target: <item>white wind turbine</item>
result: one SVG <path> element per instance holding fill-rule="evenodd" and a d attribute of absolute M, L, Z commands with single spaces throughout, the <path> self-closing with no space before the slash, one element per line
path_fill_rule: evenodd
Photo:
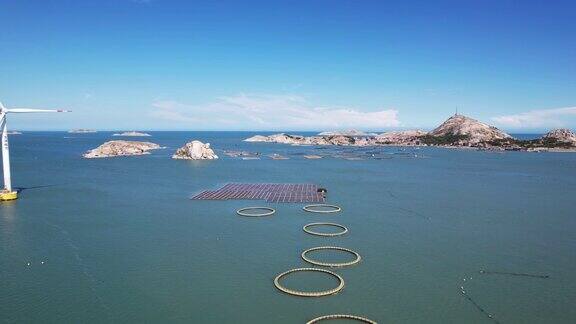
<path fill-rule="evenodd" d="M 17 199 L 17 192 L 12 190 L 10 168 L 9 148 L 7 124 L 7 114 L 12 113 L 45 113 L 70 112 L 66 110 L 56 110 L 40 109 L 18 108 L 7 109 L 0 102 L 0 127 L 2 139 L 2 149 L 3 167 L 4 189 L 0 191 L 0 201 Z"/>

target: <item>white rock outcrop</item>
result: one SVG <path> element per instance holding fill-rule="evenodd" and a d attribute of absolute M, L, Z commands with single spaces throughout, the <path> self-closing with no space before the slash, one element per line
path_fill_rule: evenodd
<path fill-rule="evenodd" d="M 205 144 L 199 141 L 195 140 L 185 144 L 183 147 L 178 149 L 172 157 L 174 159 L 204 160 L 218 159 L 218 157 L 215 153 L 210 147 L 209 143 Z"/>
<path fill-rule="evenodd" d="M 82 156 L 89 159 L 94 158 L 102 158 L 122 156 L 131 156 L 149 154 L 150 150 L 162 148 L 157 144 L 149 142 L 128 141 L 117 140 L 113 141 L 106 142 L 98 147 L 87 152 Z"/>

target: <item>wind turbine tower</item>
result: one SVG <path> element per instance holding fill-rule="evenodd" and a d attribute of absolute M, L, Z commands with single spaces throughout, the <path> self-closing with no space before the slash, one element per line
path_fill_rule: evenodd
<path fill-rule="evenodd" d="M 0 126 L 2 141 L 2 160 L 3 170 L 4 188 L 0 192 L 0 201 L 14 200 L 17 199 L 17 191 L 13 190 L 11 182 L 11 174 L 10 165 L 9 148 L 7 124 L 7 115 L 13 113 L 46 113 L 69 112 L 65 110 L 32 109 L 26 108 L 15 108 L 7 109 L 0 102 Z"/>

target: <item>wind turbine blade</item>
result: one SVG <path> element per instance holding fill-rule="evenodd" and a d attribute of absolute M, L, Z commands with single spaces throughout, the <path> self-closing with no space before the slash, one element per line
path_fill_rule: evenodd
<path fill-rule="evenodd" d="M 12 108 L 10 109 L 6 109 L 6 112 L 11 113 L 53 113 L 66 112 L 70 112 L 72 111 L 64 110 L 57 110 L 43 109 L 39 109 L 19 108 Z"/>

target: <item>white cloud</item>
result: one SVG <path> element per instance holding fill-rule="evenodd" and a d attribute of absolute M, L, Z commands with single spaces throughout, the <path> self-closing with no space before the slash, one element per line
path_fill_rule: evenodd
<path fill-rule="evenodd" d="M 550 109 L 538 110 L 534 110 L 518 114 L 508 115 L 493 117 L 492 120 L 496 123 L 504 127 L 517 128 L 549 128 L 566 127 L 570 124 L 573 124 L 576 120 L 576 107 L 567 107 L 565 108 Z"/>
<path fill-rule="evenodd" d="M 356 128 L 377 130 L 377 129 L 400 126 L 397 110 L 389 109 L 371 112 L 365 112 L 350 108 L 338 107 L 325 107 L 313 105 L 301 96 L 289 95 L 251 95 L 242 94 L 234 96 L 222 97 L 212 103 L 201 105 L 190 105 L 172 101 L 159 101 L 152 104 L 156 109 L 151 113 L 153 117 L 174 122 L 189 124 L 195 123 L 205 126 L 201 128 L 222 129 L 299 130 L 314 130 Z"/>

